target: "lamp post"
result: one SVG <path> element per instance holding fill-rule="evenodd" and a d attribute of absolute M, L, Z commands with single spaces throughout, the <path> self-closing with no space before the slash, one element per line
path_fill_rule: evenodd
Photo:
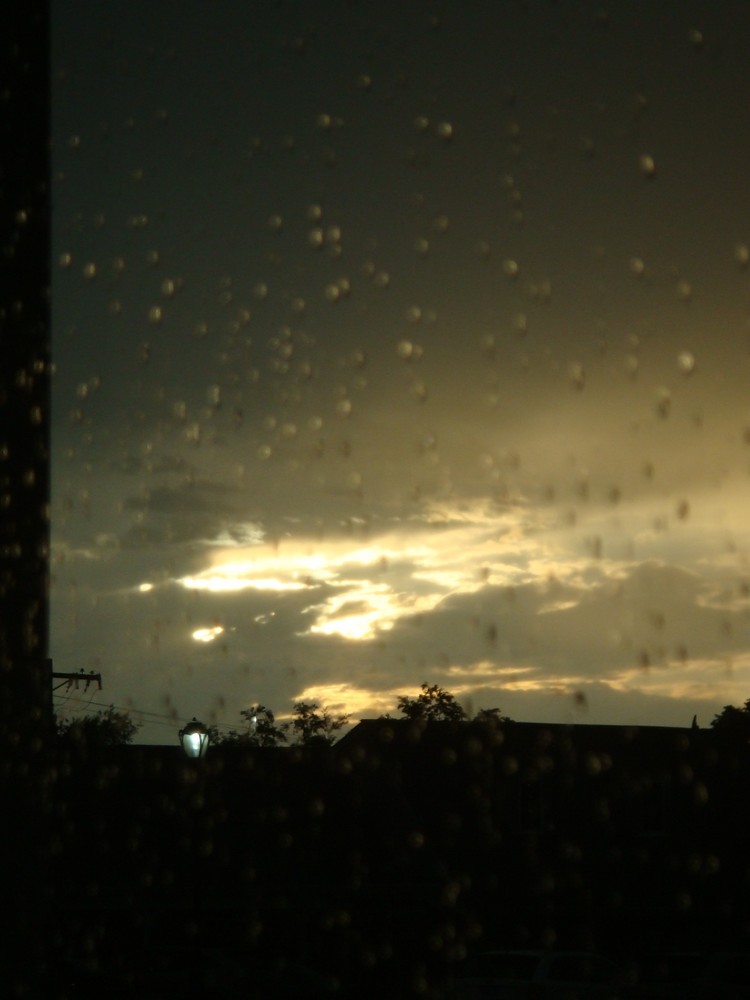
<path fill-rule="evenodd" d="M 207 727 L 201 722 L 194 717 L 191 722 L 179 731 L 179 740 L 187 756 L 191 758 L 202 758 L 206 754 L 210 741 L 209 733 Z"/>
<path fill-rule="evenodd" d="M 192 909 L 193 913 L 192 932 L 196 938 L 194 945 L 191 949 L 192 973 L 196 984 L 203 987 L 203 973 L 201 947 L 198 921 L 200 917 L 202 902 L 200 855 L 196 848 L 199 831 L 199 812 L 203 805 L 202 793 L 205 773 L 202 767 L 195 770 L 191 767 L 199 786 L 190 807 L 192 832 L 191 843 L 192 863 L 191 867 Z M 183 749 L 188 758 L 199 759 L 206 755 L 210 741 L 209 731 L 205 725 L 194 717 L 192 721 L 179 731 L 178 738 Z"/>

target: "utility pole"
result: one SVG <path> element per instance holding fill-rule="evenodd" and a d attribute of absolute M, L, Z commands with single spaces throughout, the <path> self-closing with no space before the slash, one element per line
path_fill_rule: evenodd
<path fill-rule="evenodd" d="M 59 680 L 62 682 L 53 686 L 52 692 L 64 686 L 75 687 L 77 691 L 80 683 L 84 683 L 84 692 L 88 690 L 89 686 L 93 683 L 97 684 L 98 690 L 102 690 L 102 681 L 100 673 L 89 672 L 87 675 L 82 668 L 78 673 L 52 672 L 51 675 L 52 680 Z"/>

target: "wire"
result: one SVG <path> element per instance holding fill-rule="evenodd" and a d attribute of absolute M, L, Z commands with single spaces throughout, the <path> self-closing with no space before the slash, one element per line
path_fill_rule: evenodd
<path fill-rule="evenodd" d="M 186 723 L 192 720 L 177 716 L 120 706 L 94 700 L 92 695 L 88 700 L 68 694 L 63 703 L 65 706 L 70 702 L 78 702 L 81 707 L 76 710 L 80 713 L 91 707 L 106 709 L 112 708 L 116 711 L 126 714 L 132 718 L 139 719 L 152 725 L 160 725 L 166 728 L 172 728 L 177 724 Z M 217 723 L 213 724 L 217 730 L 230 732 L 237 727 L 227 723 Z"/>

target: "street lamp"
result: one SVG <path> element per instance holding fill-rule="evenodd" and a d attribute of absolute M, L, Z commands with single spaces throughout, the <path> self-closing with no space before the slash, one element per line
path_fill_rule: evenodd
<path fill-rule="evenodd" d="M 187 756 L 193 758 L 199 758 L 205 756 L 210 740 L 208 729 L 205 725 L 194 717 L 191 722 L 179 731 L 179 740 Z"/>

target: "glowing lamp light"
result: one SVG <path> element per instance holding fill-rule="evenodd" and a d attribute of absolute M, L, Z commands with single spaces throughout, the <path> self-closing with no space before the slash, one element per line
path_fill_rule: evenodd
<path fill-rule="evenodd" d="M 192 722 L 179 731 L 179 740 L 187 756 L 191 758 L 200 758 L 206 755 L 210 740 L 208 731 L 205 725 L 194 717 Z"/>

